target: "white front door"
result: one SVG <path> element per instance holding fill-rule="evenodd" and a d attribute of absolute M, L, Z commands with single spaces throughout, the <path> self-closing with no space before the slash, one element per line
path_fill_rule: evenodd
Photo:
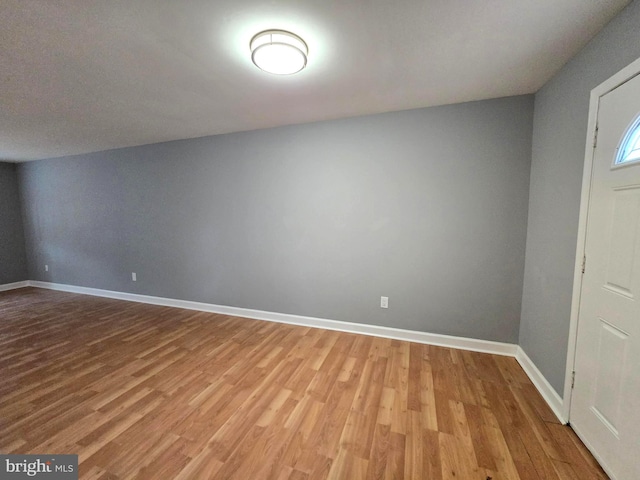
<path fill-rule="evenodd" d="M 621 480 L 640 480 L 640 151 L 633 153 L 634 145 L 640 148 L 640 74 L 599 98 L 597 144 L 594 154 L 585 246 L 586 264 L 581 291 L 575 364 L 575 384 L 571 402 L 570 423 L 612 477 Z"/>

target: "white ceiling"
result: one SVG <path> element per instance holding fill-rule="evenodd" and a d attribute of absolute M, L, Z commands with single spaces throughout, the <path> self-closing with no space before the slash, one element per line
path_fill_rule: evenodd
<path fill-rule="evenodd" d="M 629 0 L 112 0 L 0 0 L 0 160 L 21 161 L 290 124 L 536 92 L 567 61 L 627 4 Z M 296 76 L 273 76 L 260 71 L 251 63 L 248 45 L 253 34 L 269 28 L 288 29 L 303 37 L 309 46 L 308 67 Z"/>

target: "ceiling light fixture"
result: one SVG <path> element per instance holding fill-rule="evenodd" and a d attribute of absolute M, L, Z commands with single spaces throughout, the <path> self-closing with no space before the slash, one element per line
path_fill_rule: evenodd
<path fill-rule="evenodd" d="M 259 68 L 264 71 L 275 74 L 282 75 L 294 74 L 305 68 L 307 61 L 308 48 L 305 42 L 298 36 L 290 32 L 279 30 L 266 30 L 255 35 L 250 42 L 251 56 L 253 63 Z"/>

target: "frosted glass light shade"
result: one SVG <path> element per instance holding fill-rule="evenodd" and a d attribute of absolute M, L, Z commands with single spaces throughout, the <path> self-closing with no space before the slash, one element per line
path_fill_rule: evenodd
<path fill-rule="evenodd" d="M 262 70 L 271 73 L 281 75 L 285 75 L 297 73 L 305 67 L 307 62 L 308 47 L 304 41 L 296 35 L 282 30 L 268 30 L 259 33 L 253 37 L 250 43 L 250 47 L 252 54 L 252 60 L 255 65 Z"/>

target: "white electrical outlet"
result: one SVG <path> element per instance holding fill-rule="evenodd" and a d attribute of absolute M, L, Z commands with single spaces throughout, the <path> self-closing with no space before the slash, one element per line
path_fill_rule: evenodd
<path fill-rule="evenodd" d="M 136 282 L 134 281 L 137 281 L 137 276 L 135 272 L 133 272 L 131 273 L 132 281 Z"/>
<path fill-rule="evenodd" d="M 381 296 L 380 301 L 380 307 L 383 308 L 388 308 L 388 306 L 389 298 L 385 296 Z"/>
<path fill-rule="evenodd" d="M 49 267 L 46 263 L 45 266 L 45 271 L 49 271 Z"/>

